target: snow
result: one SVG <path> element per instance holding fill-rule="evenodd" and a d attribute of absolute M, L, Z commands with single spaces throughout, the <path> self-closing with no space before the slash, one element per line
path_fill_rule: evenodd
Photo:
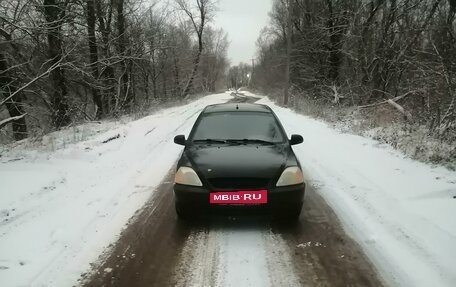
<path fill-rule="evenodd" d="M 37 146 L 32 143 L 22 143 L 2 155 L 0 166 L 0 286 L 74 286 L 80 274 L 90 269 L 90 263 L 95 261 L 105 248 L 114 242 L 129 218 L 153 195 L 154 189 L 175 163 L 182 149 L 172 143 L 175 134 L 187 134 L 199 112 L 208 104 L 220 103 L 233 98 L 225 93 L 205 97 L 189 104 L 160 111 L 150 116 L 114 127 L 112 123 L 106 123 L 108 128 L 98 127 L 100 133 L 85 131 L 82 141 L 67 141 L 61 139 L 82 138 L 79 132 L 74 136 L 74 128 L 59 132 L 46 138 L 49 142 L 43 146 Z M 88 125 L 89 130 L 93 127 L 93 123 Z"/>
<path fill-rule="evenodd" d="M 42 145 L 26 140 L 2 153 L 0 162 L 0 286 L 74 286 L 81 273 L 90 270 L 90 266 L 107 247 L 114 242 L 129 219 L 154 193 L 155 188 L 175 163 L 182 149 L 172 143 L 175 134 L 187 134 L 200 110 L 208 104 L 224 102 L 232 97 L 227 93 L 202 98 L 189 104 L 160 111 L 137 121 L 114 123 L 91 124 L 54 133 L 44 138 Z M 301 162 L 307 183 L 323 196 L 341 220 L 345 228 L 358 242 L 389 284 L 395 286 L 456 286 L 456 220 L 456 173 L 441 167 L 434 167 L 405 158 L 402 154 L 374 140 L 337 131 L 321 122 L 275 105 L 266 97 L 258 102 L 270 105 L 282 122 L 289 135 L 296 133 L 304 136 L 304 143 L 293 147 Z M 188 257 L 195 258 L 189 265 L 205 272 L 214 272 L 214 279 L 227 285 L 248 280 L 264 286 L 278 282 L 265 282 L 265 277 L 246 278 L 247 274 L 278 273 L 271 277 L 286 280 L 285 286 L 295 285 L 290 266 L 277 266 L 290 260 L 274 261 L 274 256 L 266 252 L 273 246 L 286 255 L 286 245 L 280 237 L 274 238 L 265 232 L 223 232 L 216 230 L 205 234 L 197 233 L 187 243 L 189 252 L 202 252 Z M 302 242 L 297 248 L 317 247 L 318 242 Z M 281 273 L 290 275 L 288 279 L 279 277 Z M 200 248 L 192 248 L 192 244 L 200 244 Z M 218 267 L 213 271 L 212 261 Z"/>
<path fill-rule="evenodd" d="M 212 228 L 206 231 L 200 231 L 192 232 L 186 242 L 182 252 L 180 264 L 176 268 L 174 277 L 178 279 L 175 286 L 224 286 L 228 287 L 247 286 L 301 286 L 292 266 L 288 245 L 282 237 L 273 233 L 267 228 L 260 226 L 254 221 L 247 225 L 234 221 L 225 224 L 223 228 Z"/>
<path fill-rule="evenodd" d="M 314 187 L 332 207 L 343 223 L 345 228 L 359 243 L 389 284 L 395 286 L 456 286 L 456 222 L 455 218 L 456 202 L 456 173 L 441 167 L 434 167 L 405 158 L 402 154 L 371 139 L 339 132 L 316 120 L 277 106 L 268 99 L 264 98 L 257 103 L 267 104 L 275 111 L 289 135 L 296 133 L 304 136 L 304 143 L 293 148 L 300 160 L 307 183 Z"/>
<path fill-rule="evenodd" d="M 263 240 L 262 235 L 257 229 L 249 230 L 229 230 L 224 233 L 224 237 L 221 241 L 221 254 L 220 258 L 223 260 L 217 268 L 222 271 L 217 281 L 225 283 L 220 286 L 270 286 L 269 282 L 266 257 L 268 251 Z"/>

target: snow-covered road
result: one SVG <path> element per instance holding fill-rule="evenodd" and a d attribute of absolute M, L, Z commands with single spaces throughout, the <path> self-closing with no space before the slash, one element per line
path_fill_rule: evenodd
<path fill-rule="evenodd" d="M 158 185 L 173 165 L 180 152 L 180 148 L 173 143 L 174 134 L 188 132 L 197 115 L 206 105 L 224 102 L 232 98 L 226 94 L 219 94 L 206 97 L 186 105 L 164 110 L 148 117 L 121 125 L 90 137 L 85 141 L 61 145 L 56 144 L 55 150 L 49 150 L 51 134 L 44 138 L 45 146 L 37 142 L 35 147 L 24 149 L 17 148 L 1 156 L 0 174 L 0 286 L 72 286 L 82 273 L 89 269 L 90 265 L 108 245 L 115 242 L 119 233 L 128 220 L 150 197 L 154 186 Z M 77 137 L 75 129 L 69 129 L 56 135 L 57 139 Z M 120 137 L 105 143 L 102 142 L 118 136 Z"/>
<path fill-rule="evenodd" d="M 261 226 L 257 221 L 251 222 L 244 218 L 236 219 L 242 223 L 230 222 L 220 222 L 208 224 L 205 229 L 193 233 L 187 240 L 175 273 L 186 275 L 182 276 L 174 276 L 178 278 L 176 286 L 229 286 L 233 287 L 242 286 L 301 286 L 298 278 L 294 273 L 292 260 L 286 243 L 280 235 L 275 234 L 269 229 Z"/>
<path fill-rule="evenodd" d="M 84 287 L 107 286 L 283 286 L 383 286 L 374 269 L 362 253 L 358 245 L 345 234 L 334 214 L 312 188 L 308 188 L 302 218 L 297 224 L 271 221 L 267 217 L 255 216 L 239 216 L 223 217 L 215 214 L 188 222 L 176 221 L 172 192 L 172 171 L 155 190 L 154 196 L 141 212 L 123 233 L 116 245 L 103 262 L 84 282 Z"/>
<path fill-rule="evenodd" d="M 289 134 L 298 133 L 304 137 L 304 143 L 293 148 L 297 155 L 309 180 L 334 210 L 346 228 L 363 248 L 390 284 L 404 286 L 456 286 L 456 266 L 454 262 L 456 255 L 456 172 L 441 168 L 435 168 L 406 158 L 390 147 L 363 137 L 341 133 L 314 119 L 293 113 L 288 109 L 280 108 L 267 99 L 263 99 L 257 102 L 270 105 L 277 114 Z"/>
<path fill-rule="evenodd" d="M 88 285 L 95 286 L 100 283 L 122 287 L 121 282 L 138 282 L 170 282 L 174 285 L 187 286 L 219 285 L 224 286 L 285 286 L 347 284 L 374 286 L 379 283 L 359 249 L 344 233 L 319 196 L 323 197 L 341 220 L 345 230 L 359 243 L 388 285 L 411 286 L 456 286 L 456 222 L 454 218 L 456 207 L 456 173 L 442 168 L 435 168 L 404 158 L 397 152 L 372 140 L 336 131 L 323 123 L 277 106 L 264 97 L 260 102 L 271 106 L 281 120 L 288 134 L 297 133 L 303 135 L 305 142 L 293 148 L 300 159 L 310 189 L 300 224 L 291 230 L 259 222 L 211 222 L 195 226 L 179 226 L 175 219 L 171 195 L 158 187 L 169 184 L 169 172 L 182 149 L 172 143 L 174 135 L 188 132 L 201 109 L 208 104 L 224 102 L 232 98 L 227 93 L 205 97 L 186 105 L 163 110 L 145 118 L 115 126 L 108 124 L 97 134 L 92 131 L 84 140 L 66 144 L 47 135 L 42 146 L 35 143 L 33 147 L 19 146 L 3 153 L 0 159 L 0 286 L 74 286 L 82 273 L 89 271 L 103 250 L 110 250 L 97 264 L 101 264 L 100 274 L 95 273 Z M 80 130 L 71 129 L 54 134 L 54 138 L 80 138 Z M 120 232 L 135 213 L 124 234 L 120 237 Z M 108 249 L 118 238 L 119 242 Z"/>

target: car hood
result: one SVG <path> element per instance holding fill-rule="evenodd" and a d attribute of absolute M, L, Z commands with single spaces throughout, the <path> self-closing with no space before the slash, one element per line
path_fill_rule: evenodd
<path fill-rule="evenodd" d="M 290 148 L 285 145 L 273 145 L 269 146 L 261 145 L 201 145 L 199 146 L 194 146 L 185 151 L 185 155 L 195 170 L 208 179 L 225 177 L 236 178 L 270 178 L 276 176 L 283 168 L 287 160 Z"/>

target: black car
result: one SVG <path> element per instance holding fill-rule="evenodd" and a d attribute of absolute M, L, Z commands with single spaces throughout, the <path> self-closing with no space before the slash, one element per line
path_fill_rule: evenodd
<path fill-rule="evenodd" d="M 174 189 L 176 212 L 180 218 L 190 218 L 203 211 L 218 210 L 266 210 L 282 217 L 291 218 L 298 218 L 302 209 L 305 187 L 304 179 L 299 162 L 290 146 L 303 142 L 303 138 L 299 135 L 292 135 L 289 140 L 282 126 L 274 112 L 266 105 L 242 103 L 228 103 L 207 106 L 198 117 L 186 141 L 184 134 L 175 136 L 174 143 L 186 146 L 177 164 Z"/>

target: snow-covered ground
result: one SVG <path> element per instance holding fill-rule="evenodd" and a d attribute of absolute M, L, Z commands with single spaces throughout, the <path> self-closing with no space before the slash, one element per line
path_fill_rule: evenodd
<path fill-rule="evenodd" d="M 232 97 L 226 93 L 206 97 L 186 105 L 163 110 L 145 118 L 120 125 L 102 133 L 93 135 L 80 142 L 63 144 L 56 138 L 54 147 L 25 145 L 26 149 L 19 147 L 9 151 L 0 158 L 0 286 L 73 286 L 81 273 L 90 269 L 89 263 L 95 261 L 106 246 L 115 241 L 121 230 L 128 220 L 145 202 L 178 158 L 182 149 L 173 143 L 173 138 L 176 134 L 187 133 L 202 108 L 209 104 L 224 102 Z M 64 132 L 59 132 L 59 137 L 69 139 L 79 137 L 72 128 Z M 102 142 L 112 138 L 109 142 Z"/>
<path fill-rule="evenodd" d="M 17 147 L 3 154 L 0 160 L 0 286 L 72 286 L 80 276 L 110 243 L 114 242 L 127 221 L 145 202 L 175 162 L 182 148 L 172 143 L 174 135 L 188 132 L 200 110 L 208 104 L 223 102 L 231 98 L 227 93 L 205 97 L 187 105 L 167 109 L 139 120 L 123 124 L 98 134 L 92 133 L 81 141 L 53 147 Z M 298 133 L 304 136 L 304 143 L 294 147 L 303 167 L 308 182 L 324 197 L 340 218 L 346 229 L 360 244 L 390 285 L 408 286 L 456 286 L 456 219 L 456 173 L 442 168 L 435 168 L 408 159 L 392 149 L 373 140 L 336 131 L 323 123 L 275 105 L 265 97 L 258 102 L 270 105 L 276 112 L 288 133 Z M 219 251 L 221 256 L 234 247 L 239 239 L 260 239 L 262 235 L 246 233 L 239 237 L 229 234 L 221 239 L 225 243 Z M 263 249 L 252 246 L 249 254 L 257 258 L 258 265 L 245 265 L 246 270 L 265 269 L 269 259 L 263 257 Z M 219 276 L 226 276 L 239 259 L 229 252 L 218 263 L 226 271 Z M 211 242 L 221 235 L 216 232 L 206 242 Z M 195 258 L 206 258 L 203 252 Z"/>
<path fill-rule="evenodd" d="M 382 145 L 373 140 L 354 135 L 341 133 L 321 122 L 274 105 L 269 99 L 265 98 L 257 102 L 271 106 L 280 119 L 288 134 L 296 133 L 304 136 L 304 143 L 293 147 L 303 166 L 304 175 L 335 211 L 347 230 L 358 241 L 384 277 L 392 286 L 456 286 L 456 173 L 443 168 L 436 168 L 408 159 L 387 145 Z"/>

